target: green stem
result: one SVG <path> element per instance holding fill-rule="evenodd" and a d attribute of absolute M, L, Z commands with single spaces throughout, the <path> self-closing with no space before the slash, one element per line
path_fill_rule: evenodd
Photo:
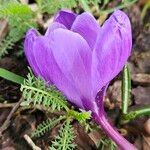
<path fill-rule="evenodd" d="M 0 77 L 1 77 L 10 81 L 14 82 L 18 84 L 23 84 L 25 78 L 19 75 L 17 75 L 14 73 L 2 68 L 0 68 Z"/>
<path fill-rule="evenodd" d="M 129 70 L 128 65 L 125 65 L 123 71 L 122 87 L 122 114 L 127 114 L 129 102 L 130 100 L 131 95 L 130 97 L 131 87 L 131 79 Z"/>
<path fill-rule="evenodd" d="M 140 109 L 136 111 L 136 117 L 138 117 L 144 115 L 150 115 L 150 107 L 145 108 L 141 109 Z"/>
<path fill-rule="evenodd" d="M 148 1 L 145 5 L 143 9 L 142 8 L 141 16 L 142 20 L 143 20 L 146 14 L 146 13 L 150 7 L 150 1 Z"/>
<path fill-rule="evenodd" d="M 127 114 L 123 114 L 121 119 L 122 121 L 120 122 L 125 123 L 126 123 L 138 117 L 140 117 L 146 115 L 150 115 L 150 106 L 145 106 L 141 108 L 136 109 L 138 110 L 131 111 Z"/>

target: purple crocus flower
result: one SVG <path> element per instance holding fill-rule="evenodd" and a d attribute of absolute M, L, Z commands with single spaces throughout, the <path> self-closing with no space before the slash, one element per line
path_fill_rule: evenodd
<path fill-rule="evenodd" d="M 34 72 L 36 76 L 39 76 L 45 80 L 50 84 L 54 84 L 68 99 L 72 103 L 78 107 L 92 112 L 92 115 L 96 122 L 101 125 L 102 129 L 106 132 L 106 134 L 114 140 L 121 149 L 126 150 L 135 150 L 136 148 L 125 139 L 110 125 L 105 116 L 103 102 L 107 86 L 112 79 L 121 71 L 127 60 L 130 54 L 131 50 L 132 43 L 131 28 L 130 22 L 126 14 L 122 11 L 118 10 L 113 13 L 108 20 L 106 20 L 102 27 L 99 26 L 94 17 L 90 14 L 86 12 L 79 15 L 73 13 L 73 12 L 65 10 L 61 10 L 55 17 L 54 21 L 49 27 L 46 32 L 44 36 L 39 36 L 35 29 L 31 29 L 27 32 L 24 45 L 25 53 L 29 63 Z"/>

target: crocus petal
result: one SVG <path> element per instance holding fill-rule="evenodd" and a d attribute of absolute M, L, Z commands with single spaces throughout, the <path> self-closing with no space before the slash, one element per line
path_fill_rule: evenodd
<path fill-rule="evenodd" d="M 40 36 L 42 37 L 38 37 L 36 41 L 34 42 L 33 49 L 34 56 L 37 63 L 43 75 L 42 77 L 49 83 L 53 84 L 66 96 L 70 101 L 76 105 L 81 108 L 84 108 L 82 104 L 82 102 L 76 89 L 73 85 L 65 76 L 61 71 L 61 68 L 58 67 L 57 63 L 56 63 L 51 50 L 50 47 L 52 41 L 53 40 L 48 37 L 44 36 Z"/>
<path fill-rule="evenodd" d="M 27 33 L 25 37 L 24 45 L 24 49 L 26 57 L 29 63 L 32 68 L 34 73 L 36 74 L 34 75 L 41 75 L 41 73 L 38 67 L 34 57 L 33 54 L 33 44 L 36 39 L 37 39 L 38 35 L 37 31 L 34 29 L 30 29 Z"/>
<path fill-rule="evenodd" d="M 79 33 L 88 43 L 91 48 L 93 49 L 94 46 L 97 38 L 98 32 L 100 28 L 100 27 L 96 21 L 96 20 L 90 13 L 84 12 L 86 13 L 82 13 L 82 14 L 77 16 L 71 28 L 72 31 L 75 32 Z"/>
<path fill-rule="evenodd" d="M 67 28 L 70 29 L 77 15 L 77 14 L 74 13 L 69 10 L 62 10 L 60 11 L 59 11 L 57 15 L 55 17 L 54 22 L 58 22 L 62 24 Z"/>
<path fill-rule="evenodd" d="M 64 25 L 58 22 L 53 22 L 48 28 L 45 34 L 45 36 L 50 36 L 50 33 L 56 29 L 60 28 L 67 29 Z"/>
<path fill-rule="evenodd" d="M 92 102 L 91 95 L 91 90 L 90 92 L 91 86 L 91 77 L 90 73 L 91 69 L 91 50 L 87 43 L 79 34 L 72 32 L 68 30 L 61 29 L 58 29 L 54 30 L 52 37 L 51 37 L 53 41 L 50 45 L 51 48 L 53 52 L 54 57 L 58 65 L 61 70 L 65 75 L 71 83 L 73 83 L 77 90 L 78 88 L 79 92 L 79 93 L 82 100 L 84 99 L 89 100 L 89 98 Z"/>
<path fill-rule="evenodd" d="M 100 89 L 108 83 L 121 71 L 127 60 L 130 54 L 131 50 L 132 43 L 130 22 L 126 14 L 119 10 L 116 10 L 111 16 L 104 24 L 101 29 L 99 33 L 95 47 L 93 53 L 92 72 L 93 84 L 93 88 L 95 89 L 94 93 L 98 92 L 98 89 Z"/>

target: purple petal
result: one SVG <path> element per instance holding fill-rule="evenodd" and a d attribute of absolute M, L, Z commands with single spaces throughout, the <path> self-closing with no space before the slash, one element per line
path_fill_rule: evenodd
<path fill-rule="evenodd" d="M 58 22 L 62 24 L 67 28 L 70 29 L 77 15 L 77 14 L 74 13 L 69 10 L 62 10 L 60 11 L 59 11 L 57 15 L 55 17 L 54 22 Z"/>
<path fill-rule="evenodd" d="M 53 22 L 48 28 L 45 34 L 45 36 L 50 36 L 50 33 L 56 29 L 60 28 L 67 29 L 63 24 L 57 22 Z"/>
<path fill-rule="evenodd" d="M 34 56 L 40 70 L 42 72 L 43 76 L 42 76 L 46 81 L 51 82 L 67 97 L 70 101 L 76 105 L 81 108 L 84 108 L 82 104 L 82 102 L 79 96 L 80 96 L 73 84 L 70 82 L 62 72 L 61 70 L 55 61 L 54 57 L 51 50 L 50 45 L 52 45 L 51 41 L 52 42 L 53 40 L 48 37 L 44 36 L 46 37 L 40 36 L 42 37 L 38 37 L 36 41 L 34 42 L 33 49 Z"/>
<path fill-rule="evenodd" d="M 84 12 L 86 13 L 82 13 L 82 14 L 77 16 L 71 28 L 72 31 L 75 32 L 79 33 L 88 43 L 91 48 L 93 49 L 94 46 L 97 38 L 98 32 L 100 28 L 100 27 L 96 21 L 96 20 L 90 13 Z"/>
<path fill-rule="evenodd" d="M 32 68 L 32 69 L 35 74 L 36 75 L 42 74 L 41 73 L 38 67 L 34 57 L 33 54 L 33 44 L 37 38 L 38 36 L 38 34 L 36 30 L 35 29 L 31 29 L 27 32 L 24 43 L 24 48 L 25 54 L 29 63 Z"/>
<path fill-rule="evenodd" d="M 93 83 L 93 88 L 95 88 L 95 93 L 109 82 L 121 71 L 127 60 L 130 54 L 131 50 L 132 43 L 131 28 L 130 22 L 126 14 L 119 10 L 116 10 L 111 16 L 104 24 L 101 29 L 99 33 L 95 47 L 93 53 L 93 61 L 92 65 L 93 69 L 92 71 Z"/>
<path fill-rule="evenodd" d="M 56 62 L 61 70 L 65 75 L 70 82 L 73 83 L 76 88 L 79 92 L 81 100 L 85 99 L 89 100 L 89 98 L 92 102 L 91 95 L 91 74 L 90 76 L 91 70 L 91 50 L 87 43 L 79 34 L 72 32 L 68 30 L 60 29 L 55 29 L 52 36 L 53 43 L 52 41 L 51 45 L 50 45 L 53 52 L 54 57 L 56 61 Z"/>

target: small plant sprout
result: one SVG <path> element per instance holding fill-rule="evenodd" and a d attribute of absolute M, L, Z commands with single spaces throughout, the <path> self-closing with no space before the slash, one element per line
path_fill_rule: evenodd
<path fill-rule="evenodd" d="M 30 29 L 27 33 L 25 39 L 24 46 L 24 50 L 29 63 L 35 75 L 45 80 L 49 85 L 54 85 L 66 96 L 69 101 L 79 108 L 92 112 L 92 117 L 101 127 L 106 133 L 121 149 L 125 150 L 129 149 L 132 150 L 137 149 L 131 144 L 116 131 L 109 123 L 105 115 L 104 106 L 104 99 L 107 87 L 109 83 L 123 68 L 131 52 L 132 42 L 131 27 L 130 22 L 128 16 L 124 12 L 117 10 L 112 14 L 108 20 L 106 20 L 102 27 L 99 26 L 95 19 L 91 14 L 86 12 L 78 15 L 68 10 L 61 10 L 55 17 L 53 23 L 49 27 L 46 32 L 44 36 L 40 36 L 35 29 Z"/>

